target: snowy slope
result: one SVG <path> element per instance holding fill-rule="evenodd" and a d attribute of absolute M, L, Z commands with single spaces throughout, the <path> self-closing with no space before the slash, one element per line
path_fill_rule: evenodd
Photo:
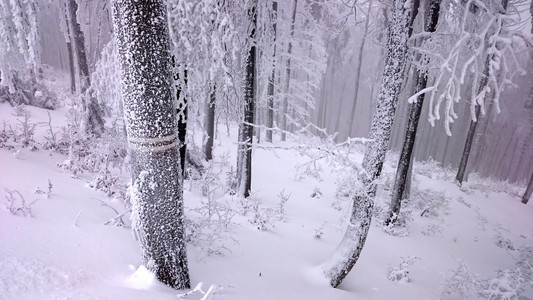
<path fill-rule="evenodd" d="M 310 159 L 295 149 L 255 149 L 253 160 L 253 195 L 251 200 L 242 201 L 214 187 L 223 184 L 235 158 L 235 136 L 227 137 L 221 128 L 215 151 L 215 162 L 210 166 L 213 178 L 209 185 L 198 181 L 186 181 L 184 194 L 188 218 L 198 223 L 205 203 L 216 204 L 231 217 L 216 239 L 192 238 L 188 251 L 192 285 L 203 283 L 203 292 L 215 284 L 213 299 L 474 299 L 478 291 L 486 296 L 510 293 L 519 283 L 525 288 L 520 299 L 533 299 L 533 291 L 524 280 L 530 278 L 533 264 L 533 204 L 522 205 L 519 197 L 524 188 L 472 177 L 462 189 L 452 183 L 454 174 L 431 163 L 416 164 L 411 201 L 404 206 L 400 226 L 388 230 L 381 225 L 390 196 L 395 156 L 390 154 L 379 189 L 374 220 L 360 260 L 339 289 L 332 289 L 322 277 L 318 266 L 332 252 L 342 236 L 349 202 L 336 196 L 337 187 L 346 177 L 324 159 L 308 164 Z M 35 151 L 10 140 L 0 151 L 0 299 L 173 299 L 188 291 L 175 291 L 156 282 L 141 268 L 139 248 L 129 229 L 105 224 L 109 220 L 125 210 L 125 205 L 88 186 L 94 175 L 86 172 L 77 176 L 57 166 L 68 157 L 42 148 L 46 134 L 48 116 L 45 110 L 27 107 L 31 114 L 30 123 L 36 124 Z M 14 215 L 9 210 L 9 190 L 18 201 L 17 190 L 31 206 L 31 216 Z M 21 126 L 9 105 L 0 103 L 0 121 L 13 128 Z M 51 112 L 53 126 L 58 129 L 66 124 L 65 109 Z M 202 292 L 194 292 L 183 299 L 202 299 Z M 202 193 L 210 194 L 206 187 L 212 187 L 210 201 Z M 351 157 L 360 161 L 363 154 L 357 153 Z M 122 181 L 127 179 L 127 173 L 117 174 Z M 281 195 L 289 200 L 281 206 Z M 311 196 L 316 191 L 321 191 L 321 196 Z"/>

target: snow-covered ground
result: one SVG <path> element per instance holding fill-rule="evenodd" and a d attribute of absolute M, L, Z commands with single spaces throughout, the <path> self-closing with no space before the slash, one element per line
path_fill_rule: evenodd
<path fill-rule="evenodd" d="M 253 151 L 253 194 L 250 200 L 242 200 L 224 192 L 226 177 L 234 166 L 236 144 L 234 137 L 228 137 L 221 124 L 213 162 L 208 165 L 205 178 L 185 181 L 184 198 L 190 234 L 188 251 L 190 275 L 193 287 L 201 283 L 196 292 L 177 291 L 158 283 L 140 264 L 139 247 L 131 232 L 127 212 L 122 219 L 125 226 L 121 226 L 117 215 L 127 211 L 122 201 L 90 186 L 96 174 L 88 172 L 73 174 L 64 164 L 68 157 L 43 147 L 49 134 L 47 111 L 29 106 L 24 109 L 32 114 L 28 122 L 36 125 L 34 141 L 24 148 L 20 139 L 14 142 L 12 134 L 20 135 L 24 117 L 14 115 L 15 110 L 6 103 L 0 103 L 0 292 L 0 299 L 175 299 L 180 295 L 185 299 L 201 299 L 212 285 L 211 299 L 468 299 L 474 298 L 513 299 L 533 299 L 532 277 L 533 267 L 533 200 L 526 206 L 519 201 L 525 187 L 471 177 L 462 188 L 453 183 L 453 171 L 442 169 L 434 163 L 415 163 L 415 175 L 410 200 L 404 205 L 400 225 L 391 229 L 382 227 L 394 174 L 395 155 L 389 155 L 376 199 L 375 217 L 361 258 L 341 286 L 333 290 L 321 275 L 319 266 L 333 251 L 342 236 L 346 223 L 344 219 L 350 204 L 342 192 L 350 189 L 350 178 L 346 171 L 326 158 L 313 161 L 290 143 L 275 145 L 289 149 L 272 148 L 265 144 Z M 66 123 L 65 108 L 50 112 L 53 128 L 59 133 Z M 128 171 L 110 167 L 111 176 L 126 182 Z M 355 153 L 350 158 L 361 161 L 362 153 Z"/>

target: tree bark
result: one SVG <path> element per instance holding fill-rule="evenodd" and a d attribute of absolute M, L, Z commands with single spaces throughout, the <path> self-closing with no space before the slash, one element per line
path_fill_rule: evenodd
<path fill-rule="evenodd" d="M 385 221 L 386 225 L 394 223 L 397 219 L 400 210 L 401 202 L 406 186 L 409 169 L 412 164 L 411 160 L 415 142 L 418 125 L 422 109 L 425 93 L 417 97 L 416 102 L 411 104 L 410 113 L 406 130 L 405 137 L 397 168 L 394 185 L 392 193 L 391 205 L 388 219 Z M 440 4 L 441 0 L 431 0 L 428 4 L 426 11 L 428 15 L 425 19 L 426 23 L 424 27 L 426 32 L 434 32 L 438 23 L 440 8 Z M 426 73 L 417 68 L 416 75 L 417 82 L 415 94 L 427 87 L 427 73 Z"/>
<path fill-rule="evenodd" d="M 87 133 L 99 136 L 104 132 L 104 121 L 102 117 L 102 113 L 96 98 L 90 93 L 86 93 L 90 86 L 90 76 L 85 47 L 85 38 L 77 19 L 77 15 L 78 6 L 76 0 L 67 0 L 67 6 L 70 17 L 70 24 L 69 24 L 73 42 L 75 56 L 78 68 L 80 82 L 79 86 L 85 118 L 84 122 L 85 130 Z"/>
<path fill-rule="evenodd" d="M 461 159 L 455 179 L 458 184 L 462 186 L 464 179 L 473 142 L 480 114 L 481 109 L 479 104 L 476 104 L 475 111 L 475 120 L 470 121 L 470 124 Z M 481 91 L 487 86 L 490 68 L 490 65 L 493 60 L 494 54 L 489 54 L 486 60 L 479 88 L 478 90 Z M 504 15 L 507 9 L 508 0 L 502 0 L 502 4 L 503 10 L 502 12 Z M 474 101 L 474 99 L 471 100 Z"/>
<path fill-rule="evenodd" d="M 132 226 L 135 234 L 140 243 L 143 265 L 155 274 L 157 279 L 176 289 L 191 288 L 188 272 L 183 215 L 182 182 L 176 128 L 175 107 L 173 99 L 171 61 L 166 6 L 162 0 L 143 1 L 113 0 L 114 29 L 118 50 L 122 81 L 122 92 L 127 135 L 131 157 L 133 189 L 132 194 Z"/>
<path fill-rule="evenodd" d="M 267 123 L 266 138 L 267 142 L 273 142 L 274 112 L 274 99 L 275 81 L 276 49 L 277 24 L 277 1 L 273 1 L 272 6 L 273 11 L 275 19 L 273 23 L 273 34 L 274 38 L 273 40 L 274 46 L 272 66 L 272 70 L 269 77 L 267 95 L 268 95 L 267 112 Z"/>
<path fill-rule="evenodd" d="M 522 203 L 527 204 L 529 200 L 530 199 L 533 192 L 533 174 L 532 174 L 525 192 L 522 198 Z"/>
<path fill-rule="evenodd" d="M 255 41 L 257 20 L 256 15 L 257 2 L 255 1 L 249 11 L 249 13 L 252 19 L 253 28 L 250 34 L 251 45 L 248 54 L 246 66 L 246 78 L 244 104 L 244 116 L 243 120 L 240 124 L 239 145 L 239 160 L 237 174 L 238 180 L 238 188 L 239 194 L 244 198 L 249 198 L 251 191 L 252 161 L 253 129 L 254 116 L 255 96 L 255 81 L 256 59 L 256 48 Z"/>
<path fill-rule="evenodd" d="M 390 22 L 388 26 L 387 49 L 385 68 L 378 97 L 376 111 L 373 118 L 370 134 L 370 139 L 363 160 L 364 172 L 361 172 L 360 179 L 365 187 L 354 197 L 351 217 L 345 234 L 340 244 L 330 259 L 323 264 L 324 273 L 333 287 L 337 287 L 344 279 L 356 263 L 364 246 L 372 218 L 373 204 L 377 186 L 375 181 L 380 175 L 388 145 L 395 111 L 399 93 L 405 76 L 404 72 L 406 64 L 408 34 L 410 15 L 412 11 L 412 3 L 408 0 L 395 0 L 391 6 Z"/>
<path fill-rule="evenodd" d="M 286 141 L 286 132 L 288 129 L 287 122 L 287 118 L 289 114 L 288 97 L 290 85 L 291 69 L 291 62 L 292 46 L 292 42 L 294 35 L 295 25 L 295 21 L 297 9 L 298 0 L 294 0 L 294 5 L 292 15 L 291 29 L 290 34 L 290 38 L 288 42 L 288 52 L 287 50 L 288 56 L 286 66 L 286 70 L 285 91 L 284 89 L 285 94 L 283 100 L 283 107 L 281 123 L 282 130 L 281 137 L 281 141 Z"/>
<path fill-rule="evenodd" d="M 176 111 L 177 117 L 177 125 L 179 145 L 180 163 L 182 176 L 185 177 L 186 164 L 187 146 L 186 136 L 187 136 L 188 105 L 187 94 L 183 91 L 187 85 L 187 69 L 184 69 L 183 74 L 177 73 L 174 78 L 176 81 L 180 81 L 180 75 L 183 76 L 183 85 L 176 85 L 176 95 L 178 102 L 178 106 Z"/>
<path fill-rule="evenodd" d="M 213 156 L 212 155 L 214 141 L 215 125 L 215 114 L 216 92 L 216 87 L 214 83 L 212 89 L 209 101 L 207 105 L 207 110 L 205 126 L 206 136 L 205 151 L 205 156 L 206 160 L 211 160 Z"/>

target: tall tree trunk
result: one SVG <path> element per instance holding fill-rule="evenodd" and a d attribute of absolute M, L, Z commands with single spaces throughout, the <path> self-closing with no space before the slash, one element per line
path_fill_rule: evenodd
<path fill-rule="evenodd" d="M 424 94 L 417 96 L 416 102 L 410 104 L 410 113 L 406 129 L 404 141 L 397 168 L 393 190 L 389 215 L 386 221 L 386 225 L 392 224 L 396 221 L 400 211 L 401 201 L 404 197 L 404 192 L 406 188 L 409 170 L 412 165 L 412 155 L 414 147 L 418 125 L 423 105 L 424 98 Z M 441 0 L 432 0 L 427 3 L 424 31 L 429 32 L 434 32 L 438 23 L 440 8 L 440 4 Z M 427 73 L 417 68 L 416 75 L 416 89 L 415 94 L 427 87 Z M 418 7 L 414 7 L 414 11 L 418 11 Z M 419 5 L 418 1 L 415 5 Z"/>
<path fill-rule="evenodd" d="M 121 70 L 124 113 L 127 129 L 127 135 L 131 156 L 133 189 L 132 198 L 132 225 L 135 234 L 140 243 L 143 265 L 155 274 L 157 279 L 176 289 L 191 288 L 188 272 L 183 215 L 182 185 L 176 128 L 175 108 L 172 92 L 172 78 L 170 49 L 166 7 L 162 0 L 143 1 L 113 0 L 114 29 L 119 56 L 119 62 Z"/>
<path fill-rule="evenodd" d="M 360 84 L 360 78 L 363 60 L 364 49 L 368 34 L 369 28 L 370 15 L 372 8 L 373 0 L 368 1 L 368 8 L 366 14 L 366 18 L 364 28 L 363 36 L 361 39 L 358 55 L 358 63 L 356 71 L 354 99 L 352 103 L 350 118 L 350 126 L 348 129 L 348 137 L 351 137 L 353 133 L 353 128 L 355 120 L 355 113 L 359 90 Z"/>
<path fill-rule="evenodd" d="M 69 25 L 73 43 L 75 56 L 78 69 L 80 82 L 79 86 L 85 118 L 84 122 L 85 130 L 88 133 L 100 136 L 104 130 L 104 122 L 101 109 L 98 104 L 97 100 L 92 93 L 86 93 L 90 86 L 90 76 L 85 46 L 85 38 L 77 19 L 77 15 L 78 6 L 76 0 L 67 0 L 67 5 L 70 23 Z"/>
<path fill-rule="evenodd" d="M 345 234 L 340 244 L 333 255 L 323 265 L 324 273 L 333 287 L 337 287 L 351 270 L 359 258 L 369 230 L 372 217 L 373 204 L 377 186 L 375 181 L 380 175 L 388 145 L 390 137 L 394 115 L 398 98 L 404 79 L 404 74 L 406 63 L 409 22 L 412 9 L 412 2 L 408 0 L 394 0 L 391 7 L 390 21 L 388 27 L 386 62 L 377 103 L 377 107 L 373 119 L 370 134 L 370 141 L 367 146 L 363 160 L 363 167 L 365 171 L 360 173 L 360 179 L 364 187 L 362 191 L 354 197 L 351 217 Z"/>
<path fill-rule="evenodd" d="M 273 38 L 274 48 L 272 60 L 272 69 L 271 73 L 269 77 L 267 94 L 268 98 L 267 109 L 267 123 L 266 138 L 267 142 L 273 142 L 274 113 L 274 99 L 275 81 L 276 49 L 277 24 L 277 1 L 273 1 L 272 6 L 273 11 L 275 19 L 273 23 L 273 32 L 274 40 Z"/>
<path fill-rule="evenodd" d="M 282 131 L 281 136 L 281 140 L 284 141 L 286 140 L 286 132 L 288 129 L 287 123 L 287 119 L 289 114 L 288 97 L 290 87 L 291 67 L 292 42 L 294 35 L 295 25 L 295 21 L 297 9 L 298 0 L 294 0 L 294 5 L 292 15 L 291 29 L 290 34 L 290 38 L 288 42 L 288 52 L 287 50 L 288 56 L 286 66 L 286 74 L 284 95 L 283 102 L 283 107 L 281 123 Z"/>
<path fill-rule="evenodd" d="M 480 114 L 481 109 L 479 104 L 476 104 L 475 111 L 475 118 L 470 123 L 469 129 L 465 143 L 461 159 L 455 179 L 458 184 L 461 186 L 465 178 L 465 175 L 472 146 Z M 491 62 L 492 62 L 495 54 L 489 54 L 486 60 L 479 88 L 479 91 L 481 91 L 487 86 Z M 502 0 L 502 7 L 503 9 L 502 14 L 505 14 L 507 9 L 508 0 Z M 473 98 L 472 101 L 476 101 Z"/>
<path fill-rule="evenodd" d="M 176 111 L 177 117 L 177 124 L 179 147 L 180 162 L 182 177 L 185 178 L 187 147 L 187 143 L 186 139 L 187 133 L 188 107 L 188 101 L 187 96 L 184 90 L 186 89 L 188 77 L 187 69 L 186 67 L 181 75 L 179 70 L 174 79 L 177 81 L 181 81 L 180 76 L 183 76 L 183 80 L 182 85 L 176 85 L 176 98 L 178 101 L 178 106 Z"/>
<path fill-rule="evenodd" d="M 522 203 L 527 204 L 529 200 L 530 199 L 533 192 L 533 174 L 532 174 L 525 192 L 522 198 Z"/>
<path fill-rule="evenodd" d="M 65 28 L 66 30 L 67 40 L 66 44 L 67 48 L 68 58 L 70 74 L 70 85 L 71 93 L 75 93 L 76 91 L 76 79 L 74 61 L 74 56 L 72 44 L 72 36 L 70 28 L 70 25 L 68 21 L 69 19 L 67 15 L 66 16 L 67 12 L 65 10 L 65 19 L 67 24 L 66 24 Z M 66 2 L 65 5 L 66 7 Z"/>
<path fill-rule="evenodd" d="M 214 141 L 215 125 L 215 114 L 216 92 L 216 88 L 215 84 L 213 84 L 209 100 L 207 106 L 207 111 L 205 125 L 204 124 L 206 134 L 205 151 L 205 156 L 206 160 L 212 160 L 212 154 Z"/>
<path fill-rule="evenodd" d="M 251 45 L 248 54 L 246 66 L 246 78 L 244 104 L 244 117 L 243 122 L 240 123 L 239 146 L 239 160 L 237 172 L 238 182 L 238 192 L 242 197 L 247 198 L 250 196 L 251 188 L 252 162 L 253 127 L 254 118 L 255 92 L 256 49 L 255 41 L 257 20 L 256 15 L 257 1 L 254 1 L 252 8 L 249 11 L 252 21 L 252 28 L 250 36 Z"/>

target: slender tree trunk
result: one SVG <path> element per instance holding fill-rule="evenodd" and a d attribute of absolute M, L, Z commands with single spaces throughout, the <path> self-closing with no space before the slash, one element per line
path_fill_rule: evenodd
<path fill-rule="evenodd" d="M 463 152 L 456 176 L 455 181 L 460 185 L 462 185 L 464 179 L 471 150 L 479 118 L 481 109 L 479 104 L 476 104 L 475 111 L 475 120 L 471 121 L 469 129 L 465 143 Z M 479 88 L 479 91 L 481 91 L 485 88 L 488 83 L 489 72 L 490 70 L 490 65 L 493 60 L 494 54 L 489 54 L 486 60 Z M 508 0 L 502 0 L 503 13 L 505 13 L 507 9 Z M 474 101 L 474 99 L 471 100 Z"/>
<path fill-rule="evenodd" d="M 248 53 L 246 68 L 245 98 L 244 101 L 244 120 L 240 123 L 239 148 L 239 160 L 237 174 L 238 180 L 238 188 L 239 194 L 244 198 L 248 198 L 251 192 L 252 158 L 253 132 L 255 96 L 255 85 L 256 55 L 256 50 L 255 41 L 257 20 L 256 15 L 257 2 L 255 1 L 249 11 L 250 16 L 252 19 L 253 28 L 250 34 L 250 40 L 253 41 Z"/>
<path fill-rule="evenodd" d="M 390 137 L 394 115 L 398 98 L 404 79 L 407 51 L 407 44 L 410 15 L 412 11 L 412 3 L 408 0 L 395 0 L 391 6 L 390 22 L 388 27 L 387 50 L 385 68 L 383 75 L 375 113 L 373 119 L 370 134 L 370 141 L 367 146 L 363 160 L 363 167 L 366 172 L 361 172 L 360 179 L 364 187 L 362 191 L 354 197 L 351 217 L 345 234 L 340 244 L 333 255 L 322 265 L 324 273 L 333 287 L 337 287 L 347 275 L 358 260 L 366 240 L 372 217 L 373 203 L 377 187 L 375 181 L 380 175 L 388 145 Z"/>
<path fill-rule="evenodd" d="M 182 186 L 176 127 L 175 108 L 172 93 L 172 78 L 170 48 L 166 7 L 162 0 L 143 1 L 113 0 L 114 29 L 118 50 L 122 81 L 122 91 L 127 134 L 131 156 L 133 189 L 132 198 L 132 224 L 134 232 L 140 243 L 143 265 L 155 274 L 157 279 L 176 289 L 190 288 L 183 221 L 183 209 Z"/>
<path fill-rule="evenodd" d="M 183 74 L 177 73 L 174 77 L 176 81 L 180 81 L 180 76 L 183 76 L 183 85 L 176 85 L 176 98 L 178 101 L 178 106 L 176 111 L 177 117 L 177 125 L 179 145 L 180 162 L 182 177 L 185 177 L 187 150 L 187 142 L 186 138 L 187 134 L 188 107 L 188 100 L 185 91 L 187 85 L 188 75 L 186 67 L 183 71 Z"/>
<path fill-rule="evenodd" d="M 533 192 L 533 174 L 532 174 L 529 181 L 528 185 L 524 194 L 522 198 L 522 203 L 527 204 L 529 200 L 530 199 Z"/>
<path fill-rule="evenodd" d="M 273 1 L 272 8 L 274 13 L 273 32 L 274 40 L 273 38 L 274 48 L 272 60 L 272 70 L 269 78 L 267 94 L 268 94 L 267 123 L 266 138 L 267 142 L 273 142 L 274 113 L 274 93 L 275 87 L 276 55 L 276 47 L 277 25 L 277 1 Z"/>
<path fill-rule="evenodd" d="M 406 185 L 407 177 L 411 163 L 418 125 L 419 119 L 421 114 L 424 98 L 424 94 L 418 96 L 415 103 L 411 104 L 410 112 L 403 145 L 399 160 L 392 194 L 391 205 L 388 219 L 386 221 L 387 225 L 394 223 L 397 219 L 400 210 L 401 202 Z M 426 32 L 434 32 L 438 23 L 440 8 L 440 4 L 441 0 L 431 0 L 427 5 L 427 16 L 425 19 L 426 23 L 424 27 Z M 427 87 L 427 73 L 417 69 L 416 74 L 416 90 L 415 94 Z M 418 7 L 413 9 L 417 11 Z"/>
<path fill-rule="evenodd" d="M 212 160 L 212 154 L 214 141 L 215 125 L 215 114 L 216 92 L 216 87 L 214 83 L 212 89 L 210 96 L 210 99 L 207 106 L 207 110 L 205 126 L 206 136 L 205 151 L 205 156 L 206 160 Z"/>
<path fill-rule="evenodd" d="M 350 118 L 350 126 L 348 129 L 348 135 L 350 138 L 353 134 L 353 128 L 356 117 L 355 114 L 356 106 L 358 98 L 358 94 L 360 85 L 360 78 L 363 61 L 364 49 L 368 34 L 369 30 L 370 13 L 371 13 L 373 2 L 373 0 L 368 1 L 368 8 L 366 14 L 366 18 L 364 28 L 364 32 L 361 41 L 358 54 L 358 63 L 356 71 L 354 99 L 352 103 Z"/>
<path fill-rule="evenodd" d="M 71 40 L 72 40 L 72 36 L 69 22 L 67 21 L 65 28 L 67 32 L 66 34 L 68 38 L 67 42 L 66 42 L 68 57 L 69 66 L 70 74 L 70 85 L 71 93 L 75 93 L 76 91 L 76 78 L 75 74 L 74 57 Z M 65 20 L 69 20 L 68 16 L 66 16 L 66 11 L 65 13 Z"/>
<path fill-rule="evenodd" d="M 282 132 L 281 136 L 281 140 L 284 141 L 286 140 L 286 132 L 288 129 L 287 123 L 287 119 L 289 114 L 288 105 L 288 97 L 290 85 L 291 69 L 291 62 L 292 46 L 292 42 L 294 35 L 295 25 L 295 21 L 297 9 L 298 0 L 294 0 L 294 5 L 292 15 L 290 38 L 288 44 L 288 56 L 286 66 L 286 72 L 285 91 L 284 89 L 285 94 L 283 100 L 283 113 L 281 121 Z"/>
<path fill-rule="evenodd" d="M 69 24 L 73 42 L 75 55 L 79 74 L 80 82 L 79 87 L 82 101 L 82 105 L 86 118 L 84 122 L 85 130 L 88 133 L 100 136 L 104 130 L 104 121 L 102 117 L 102 113 L 96 98 L 90 93 L 86 93 L 90 86 L 90 76 L 85 47 L 85 39 L 76 15 L 78 9 L 77 0 L 67 0 L 67 6 L 70 17 L 70 24 Z"/>

